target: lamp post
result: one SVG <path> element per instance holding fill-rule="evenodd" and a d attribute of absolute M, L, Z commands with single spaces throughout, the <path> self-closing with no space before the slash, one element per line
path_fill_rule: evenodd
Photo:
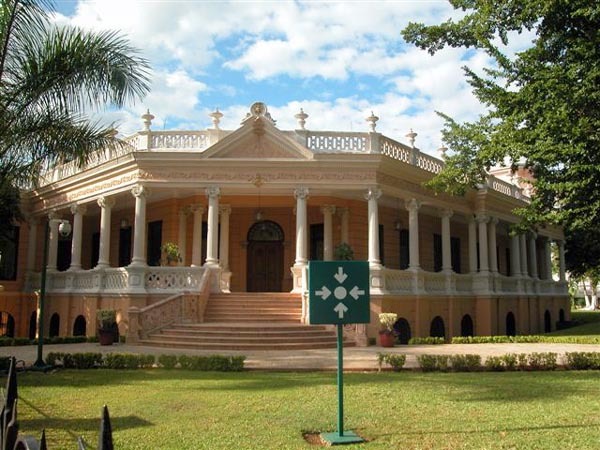
<path fill-rule="evenodd" d="M 43 359 L 44 327 L 44 314 L 46 287 L 46 282 L 48 258 L 48 252 L 50 232 L 50 227 L 51 223 L 59 223 L 58 232 L 65 237 L 71 234 L 71 225 L 67 220 L 57 219 L 50 219 L 46 225 L 45 229 L 44 242 L 43 262 L 41 276 L 39 304 L 38 331 L 37 358 L 33 366 L 35 369 L 45 370 L 47 367 Z"/>

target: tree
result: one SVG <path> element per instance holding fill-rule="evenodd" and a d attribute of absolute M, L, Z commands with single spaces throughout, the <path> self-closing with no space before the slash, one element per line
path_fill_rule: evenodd
<path fill-rule="evenodd" d="M 148 81 L 149 65 L 126 40 L 115 32 L 92 33 L 71 27 L 57 27 L 50 24 L 49 15 L 54 5 L 48 0 L 1 0 L 0 5 L 0 206 L 0 237 L 10 231 L 13 221 L 22 217 L 19 211 L 19 193 L 21 188 L 37 181 L 41 170 L 57 163 L 74 160 L 83 165 L 90 152 L 119 144 L 113 133 L 113 127 L 90 122 L 84 111 L 108 105 L 119 107 L 146 94 L 149 89 Z"/>
<path fill-rule="evenodd" d="M 459 124 L 447 115 L 443 138 L 454 154 L 447 158 L 447 168 L 429 184 L 435 189 L 460 194 L 484 181 L 486 171 L 508 158 L 514 164 L 524 157 L 534 178 L 531 204 L 519 211 L 525 227 L 543 224 L 563 224 L 567 237 L 567 252 L 576 247 L 587 246 L 586 261 L 576 257 L 568 257 L 569 269 L 585 273 L 590 262 L 597 267 L 600 256 L 600 232 L 596 230 L 600 219 L 600 88 L 600 3 L 587 0 L 450 0 L 453 7 L 464 12 L 462 18 L 431 26 L 411 22 L 402 32 L 405 39 L 432 54 L 447 46 L 481 49 L 494 60 L 495 66 L 480 74 L 464 67 L 466 77 L 478 99 L 489 108 L 476 122 Z M 526 30 L 535 32 L 535 38 L 526 50 L 510 55 L 507 50 L 511 38 Z"/>

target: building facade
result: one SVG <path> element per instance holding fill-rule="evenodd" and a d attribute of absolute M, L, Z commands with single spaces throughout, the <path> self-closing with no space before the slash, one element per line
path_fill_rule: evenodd
<path fill-rule="evenodd" d="M 336 245 L 348 243 L 356 259 L 370 262 L 371 324 L 348 327 L 348 335 L 363 345 L 378 334 L 378 312 L 396 312 L 401 336 L 528 334 L 554 330 L 556 322 L 569 319 L 569 302 L 565 277 L 563 234 L 559 228 L 546 228 L 511 236 L 510 227 L 519 221 L 512 211 L 529 201 L 519 185 L 490 174 L 487 184 L 460 197 L 432 193 L 422 184 L 442 169 L 444 162 L 415 148 L 416 133 L 410 132 L 408 146 L 376 132 L 376 116 L 367 117 L 368 132 L 313 132 L 305 127 L 308 115 L 299 111 L 297 130 L 279 130 L 263 103 L 255 103 L 237 130 L 220 130 L 221 112 L 212 113 L 214 128 L 201 131 L 153 131 L 151 113 L 143 114 L 143 130 L 125 139 L 125 146 L 93 154 L 83 169 L 69 162 L 49 169 L 40 179 L 39 186 L 24 193 L 23 202 L 28 221 L 15 226 L 14 240 L 2 243 L 0 310 L 5 334 L 34 337 L 46 226 L 48 230 L 46 329 L 52 335 L 94 334 L 97 309 L 117 309 L 120 330 L 131 342 L 167 324 L 179 321 L 203 322 L 207 305 L 218 294 L 234 295 L 241 292 L 293 292 L 302 303 L 301 322 L 307 322 L 307 261 L 334 259 Z M 182 260 L 175 266 L 166 265 L 161 249 L 166 242 L 177 244 Z M 59 219 L 70 221 L 72 232 L 68 237 L 58 234 Z M 557 253 L 559 281 L 552 279 L 552 248 Z"/>

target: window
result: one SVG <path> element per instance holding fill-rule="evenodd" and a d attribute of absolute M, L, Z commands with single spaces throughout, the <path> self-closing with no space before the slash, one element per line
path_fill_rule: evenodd
<path fill-rule="evenodd" d="M 441 272 L 443 264 L 442 249 L 442 239 L 441 235 L 437 234 L 433 234 L 433 262 L 434 266 L 433 268 L 434 272 Z"/>
<path fill-rule="evenodd" d="M 511 253 L 510 248 L 507 247 L 505 250 L 506 264 L 506 275 L 509 276 L 511 275 L 511 269 L 512 271 L 511 264 Z"/>
<path fill-rule="evenodd" d="M 19 237 L 19 227 L 13 226 L 7 237 L 0 240 L 0 280 L 16 280 L 17 276 L 18 251 Z"/>
<path fill-rule="evenodd" d="M 324 226 L 321 222 L 320 224 L 310 224 L 310 260 L 323 260 L 324 256 Z"/>
<path fill-rule="evenodd" d="M 399 232 L 399 258 L 400 256 L 399 266 L 401 270 L 406 270 L 409 266 L 409 233 L 409 229 L 401 229 Z"/>
<path fill-rule="evenodd" d="M 159 266 L 161 257 L 162 233 L 162 220 L 158 221 L 148 222 L 147 243 L 147 264 L 150 266 Z"/>
<path fill-rule="evenodd" d="M 451 262 L 452 268 L 455 273 L 461 273 L 461 245 L 460 238 L 455 237 L 451 237 Z"/>

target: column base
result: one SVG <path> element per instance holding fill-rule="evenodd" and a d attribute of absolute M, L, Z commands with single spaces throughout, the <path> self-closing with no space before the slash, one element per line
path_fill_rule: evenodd
<path fill-rule="evenodd" d="M 298 263 L 290 268 L 293 278 L 293 287 L 291 291 L 293 293 L 302 293 L 308 289 L 307 270 L 307 264 Z"/>

